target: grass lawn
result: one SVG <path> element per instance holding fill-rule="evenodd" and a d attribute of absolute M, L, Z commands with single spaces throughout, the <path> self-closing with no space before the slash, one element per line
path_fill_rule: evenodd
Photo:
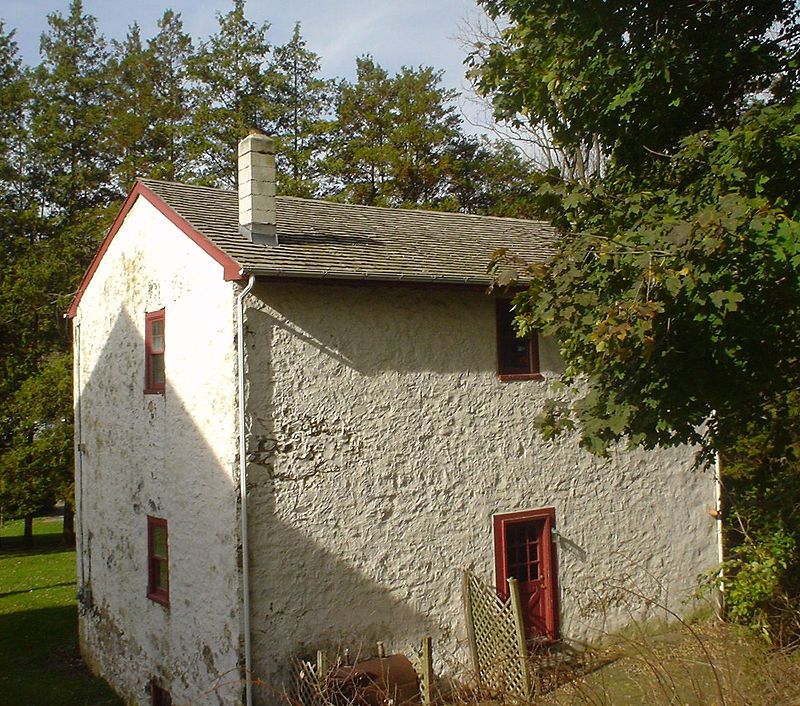
<path fill-rule="evenodd" d="M 0 530 L 0 703 L 22 706 L 80 706 L 123 705 L 121 701 L 102 679 L 92 677 L 81 662 L 77 646 L 77 610 L 75 598 L 75 550 L 64 546 L 61 541 L 61 518 L 38 518 L 34 523 L 34 547 L 27 550 L 21 546 L 22 522 L 6 522 Z"/>

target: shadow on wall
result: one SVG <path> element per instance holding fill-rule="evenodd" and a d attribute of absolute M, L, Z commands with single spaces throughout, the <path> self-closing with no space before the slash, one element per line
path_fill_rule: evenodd
<path fill-rule="evenodd" d="M 78 382 L 82 462 L 79 466 L 78 517 L 79 582 L 91 589 L 91 600 L 81 607 L 82 648 L 89 663 L 128 699 L 144 703 L 148 681 L 155 678 L 179 700 L 208 699 L 215 693 L 221 705 L 238 699 L 242 684 L 215 687 L 231 682 L 230 667 L 241 663 L 241 579 L 237 566 L 239 541 L 237 460 L 226 458 L 213 434 L 230 423 L 213 415 L 236 415 L 235 406 L 202 403 L 220 376 L 209 351 L 215 351 L 210 330 L 204 346 L 202 324 L 194 327 L 191 342 L 175 341 L 177 327 L 167 301 L 165 394 L 143 394 L 145 347 L 142 335 L 145 311 L 137 327 L 125 311 L 119 311 L 106 341 L 91 342 L 89 330 L 75 332 L 81 340 L 82 367 L 97 359 L 92 369 L 82 368 Z M 269 681 L 286 673 L 281 667 L 292 657 L 335 641 L 367 644 L 387 637 L 395 623 L 419 625 L 420 635 L 428 628 L 425 619 L 352 564 L 315 543 L 300 527 L 287 525 L 276 513 L 273 500 L 274 482 L 251 464 L 249 493 L 260 501 L 250 508 L 252 592 L 266 598 L 253 603 L 252 622 L 256 665 L 270 663 L 270 672 L 253 675 Z M 148 514 L 168 520 L 170 603 L 169 609 L 147 598 L 146 532 Z M 187 362 L 204 350 L 203 375 Z M 89 356 L 89 348 L 102 348 L 96 356 Z M 235 401 L 235 382 L 229 398 Z"/>
<path fill-rule="evenodd" d="M 268 344 L 263 332 L 275 330 L 271 345 L 297 339 L 317 349 L 320 354 L 364 375 L 386 372 L 403 372 L 470 373 L 495 371 L 495 328 L 493 300 L 481 289 L 463 289 L 455 297 L 453 288 L 425 288 L 372 285 L 368 286 L 335 284 L 314 286 L 317 296 L 305 297 L 303 285 L 278 282 L 274 284 L 256 285 L 253 294 L 270 305 L 270 311 L 251 309 L 247 312 L 248 345 L 263 346 Z M 419 336 L 420 332 L 441 331 L 441 337 Z M 365 329 L 370 332 L 369 338 L 362 335 Z"/>
<path fill-rule="evenodd" d="M 435 622 L 403 600 L 409 593 L 388 574 L 375 573 L 376 556 L 410 551 L 402 537 L 387 536 L 380 516 L 360 516 L 363 489 L 355 487 L 357 457 L 357 430 L 343 431 L 335 421 L 327 425 L 322 417 L 289 417 L 294 426 L 291 433 L 280 425 L 287 423 L 285 404 L 292 404 L 285 397 L 275 402 L 275 379 L 284 372 L 273 367 L 289 364 L 325 378 L 327 364 L 334 363 L 367 376 L 388 369 L 392 360 L 381 352 L 387 345 L 383 335 L 409 348 L 408 365 L 410 370 L 414 359 L 424 359 L 410 333 L 416 324 L 412 316 L 399 322 L 398 331 L 372 331 L 379 345 L 372 347 L 363 342 L 364 320 L 387 299 L 364 288 L 327 288 L 314 309 L 298 289 L 282 285 L 277 288 L 257 287 L 246 313 L 248 396 L 252 420 L 248 477 L 251 490 L 251 536 L 261 549 L 252 551 L 253 640 L 261 654 L 260 665 L 269 684 L 286 681 L 286 655 L 312 654 L 316 649 L 349 650 L 352 655 L 372 655 L 377 641 L 386 641 L 390 649 L 404 649 L 407 643 L 436 632 Z M 318 360 L 325 359 L 326 367 L 315 368 L 313 359 L 292 360 L 293 351 L 310 344 Z M 288 351 L 287 356 L 272 356 L 275 347 Z M 308 537 L 324 537 L 326 548 Z M 265 299 L 277 309 L 260 309 Z M 312 379 L 304 395 L 314 395 Z M 343 517 L 360 515 L 355 525 Z M 347 311 L 347 317 L 336 317 L 336 311 Z M 287 456 L 298 462 L 287 465 Z M 319 391 L 322 405 L 326 393 Z M 341 547 L 341 555 L 330 548 Z"/>

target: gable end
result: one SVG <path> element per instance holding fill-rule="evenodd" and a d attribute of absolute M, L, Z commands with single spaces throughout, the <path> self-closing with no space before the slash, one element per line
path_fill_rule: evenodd
<path fill-rule="evenodd" d="M 226 281 L 238 281 L 243 279 L 242 266 L 220 250 L 179 215 L 161 198 L 139 180 L 135 186 L 126 199 L 94 258 L 83 277 L 67 312 L 67 317 L 72 318 L 76 315 L 78 306 L 85 291 L 115 235 L 119 230 L 127 215 L 139 197 L 143 197 L 180 230 L 223 267 L 223 276 Z"/>

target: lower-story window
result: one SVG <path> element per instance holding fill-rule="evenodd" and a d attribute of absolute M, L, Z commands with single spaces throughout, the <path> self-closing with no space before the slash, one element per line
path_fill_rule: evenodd
<path fill-rule="evenodd" d="M 158 685 L 155 681 L 151 681 L 150 688 L 150 700 L 151 706 L 172 706 L 172 701 L 170 692 Z"/>
<path fill-rule="evenodd" d="M 168 527 L 166 519 L 148 516 L 147 521 L 148 576 L 148 585 L 147 594 L 150 599 L 165 605 L 169 605 L 169 571 L 168 548 Z"/>

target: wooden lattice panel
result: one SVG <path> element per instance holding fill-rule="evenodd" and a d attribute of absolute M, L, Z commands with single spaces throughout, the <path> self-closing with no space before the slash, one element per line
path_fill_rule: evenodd
<path fill-rule="evenodd" d="M 329 706 L 329 702 L 325 695 L 325 686 L 323 682 L 323 678 L 327 670 L 324 656 L 318 653 L 316 665 L 307 660 L 297 660 L 294 664 L 292 684 L 292 692 L 287 695 L 287 701 L 294 706 Z"/>
<path fill-rule="evenodd" d="M 473 649 L 480 685 L 495 696 L 525 700 L 530 697 L 530 682 L 527 666 L 527 651 L 523 635 L 520 630 L 521 622 L 518 605 L 513 595 L 506 601 L 499 598 L 494 588 L 486 584 L 470 572 L 465 572 L 465 583 L 467 618 L 471 625 Z"/>

